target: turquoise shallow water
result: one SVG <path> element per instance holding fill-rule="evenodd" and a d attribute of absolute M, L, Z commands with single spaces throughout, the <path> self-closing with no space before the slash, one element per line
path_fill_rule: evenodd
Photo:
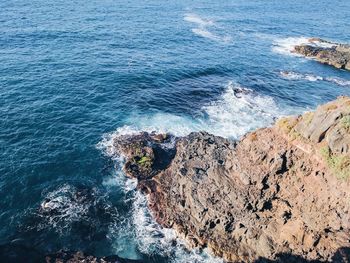
<path fill-rule="evenodd" d="M 145 199 L 134 190 L 134 182 L 125 180 L 116 160 L 111 160 L 108 134 L 145 130 L 169 131 L 181 136 L 195 130 L 206 130 L 215 134 L 235 139 L 251 129 L 271 124 L 277 116 L 299 113 L 342 95 L 350 95 L 350 73 L 291 55 L 288 50 L 292 44 L 314 36 L 349 43 L 350 21 L 350 1 L 263 1 L 177 1 L 169 3 L 162 1 L 61 1 L 0 1 L 0 217 L 0 244 L 12 242 L 34 248 L 42 252 L 51 252 L 59 249 L 82 250 L 99 255 L 117 254 L 150 262 L 193 262 L 214 261 L 204 254 L 185 251 L 170 231 L 161 229 L 152 220 L 145 206 Z M 47 215 L 39 209 L 46 204 L 55 210 Z"/>

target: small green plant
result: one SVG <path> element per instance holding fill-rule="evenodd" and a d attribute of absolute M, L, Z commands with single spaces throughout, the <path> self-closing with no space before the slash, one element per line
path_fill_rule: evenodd
<path fill-rule="evenodd" d="M 340 121 L 341 124 L 344 129 L 348 132 L 350 132 L 350 116 L 348 115 L 349 116 L 344 116 Z"/>
<path fill-rule="evenodd" d="M 151 158 L 147 156 L 144 156 L 142 157 L 136 162 L 140 165 L 150 165 L 152 161 L 152 160 Z"/>
<path fill-rule="evenodd" d="M 309 125 L 312 121 L 314 116 L 314 112 L 306 112 L 303 116 L 304 121 Z"/>
<path fill-rule="evenodd" d="M 284 118 L 279 119 L 276 124 L 277 124 L 278 127 L 284 132 L 288 134 L 293 128 L 295 126 L 290 123 L 290 119 L 288 117 L 284 117 Z"/>
<path fill-rule="evenodd" d="M 328 146 L 327 146 L 320 148 L 320 153 L 321 155 L 324 159 L 326 163 L 333 173 L 339 178 L 346 179 L 350 178 L 350 157 L 347 155 L 335 154 L 331 153 L 331 152 Z"/>

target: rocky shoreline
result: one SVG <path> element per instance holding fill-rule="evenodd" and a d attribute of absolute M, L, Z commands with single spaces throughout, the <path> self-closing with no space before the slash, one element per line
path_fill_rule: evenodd
<path fill-rule="evenodd" d="M 210 248 L 213 253 L 229 262 L 257 262 L 262 259 L 269 260 L 279 260 L 283 254 L 284 262 L 300 262 L 310 260 L 349 262 L 350 251 L 350 97 L 339 97 L 338 99 L 317 108 L 315 112 L 310 112 L 300 116 L 283 118 L 271 127 L 265 128 L 246 134 L 240 141 L 236 142 L 204 132 L 196 132 L 184 137 L 177 138 L 169 134 L 142 133 L 135 135 L 124 135 L 115 138 L 113 144 L 121 155 L 125 157 L 124 171 L 127 175 L 138 179 L 138 187 L 148 198 L 148 204 L 157 222 L 165 227 L 175 229 L 180 236 L 187 240 L 190 246 Z"/>
<path fill-rule="evenodd" d="M 321 63 L 330 65 L 340 69 L 350 70 L 350 45 L 346 44 L 342 44 L 330 42 L 319 38 L 309 38 L 309 43 L 298 45 L 294 47 L 294 52 L 313 59 Z"/>

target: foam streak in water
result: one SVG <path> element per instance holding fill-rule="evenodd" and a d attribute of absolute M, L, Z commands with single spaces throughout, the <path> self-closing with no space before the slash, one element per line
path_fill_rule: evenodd
<path fill-rule="evenodd" d="M 280 76 L 285 79 L 290 80 L 304 80 L 313 82 L 320 81 L 325 81 L 333 83 L 339 86 L 348 87 L 350 87 L 350 81 L 337 77 L 324 77 L 306 73 L 307 74 L 290 71 L 280 71 Z"/>
<path fill-rule="evenodd" d="M 217 27 L 213 20 L 202 18 L 196 14 L 191 13 L 187 13 L 184 17 L 184 21 L 197 25 L 197 27 L 196 28 L 192 28 L 192 32 L 196 35 L 205 38 L 218 42 L 222 43 L 226 43 L 230 42 L 231 38 L 231 37 L 226 35 L 216 34 L 211 31 Z M 210 31 L 209 29 L 213 29 Z"/>

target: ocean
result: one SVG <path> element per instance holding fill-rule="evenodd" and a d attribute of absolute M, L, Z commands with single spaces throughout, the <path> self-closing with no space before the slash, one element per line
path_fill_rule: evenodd
<path fill-rule="evenodd" d="M 171 229 L 162 229 L 152 218 L 146 206 L 146 198 L 136 191 L 134 181 L 125 177 L 120 167 L 122 161 L 115 157 L 112 141 L 114 136 L 142 131 L 170 132 L 179 136 L 202 130 L 234 140 L 249 131 L 272 124 L 278 117 L 302 113 L 341 95 L 350 95 L 350 73 L 290 53 L 294 44 L 305 42 L 308 37 L 320 37 L 332 41 L 350 43 L 350 0 L 329 1 L 280 1 L 276 0 L 262 1 L 154 1 L 127 0 L 73 1 L 11 0 L 0 3 L 0 244 L 18 244 L 43 253 L 51 253 L 61 249 L 86 252 L 98 256 L 112 255 L 149 262 L 222 262 L 205 251 L 189 250 Z"/>

